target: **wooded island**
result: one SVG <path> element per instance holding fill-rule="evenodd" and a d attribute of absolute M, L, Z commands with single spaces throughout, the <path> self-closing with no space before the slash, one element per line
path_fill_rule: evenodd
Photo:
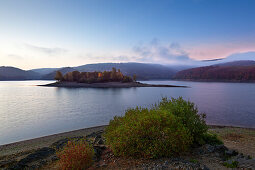
<path fill-rule="evenodd" d="M 87 83 L 96 83 L 115 82 L 132 82 L 136 81 L 136 75 L 133 75 L 133 78 L 129 77 L 131 76 L 125 76 L 118 68 L 118 71 L 116 71 L 116 67 L 115 69 L 113 66 L 112 71 L 96 72 L 98 71 L 90 72 L 83 72 L 75 71 L 69 72 L 67 73 L 63 76 L 61 72 L 59 71 L 56 72 L 55 80 L 59 81 L 60 82 L 68 82 Z"/>

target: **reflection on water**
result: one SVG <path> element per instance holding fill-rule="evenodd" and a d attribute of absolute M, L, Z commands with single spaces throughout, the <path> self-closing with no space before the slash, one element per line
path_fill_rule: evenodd
<path fill-rule="evenodd" d="M 115 115 L 123 115 L 125 110 L 130 107 L 138 106 L 149 106 L 159 101 L 161 97 L 177 97 L 182 96 L 186 99 L 193 101 L 198 105 L 199 111 L 207 113 L 207 122 L 211 124 L 228 125 L 248 127 L 255 127 L 255 84 L 247 83 L 208 83 L 194 82 L 160 81 L 147 82 L 147 83 L 185 85 L 191 88 L 156 88 L 152 87 L 140 88 L 101 88 L 97 89 L 89 88 L 65 88 L 39 87 L 34 85 L 50 83 L 47 81 L 13 81 L 11 82 L 0 82 L 0 144 L 8 143 L 71 130 L 88 127 L 107 124 Z"/>

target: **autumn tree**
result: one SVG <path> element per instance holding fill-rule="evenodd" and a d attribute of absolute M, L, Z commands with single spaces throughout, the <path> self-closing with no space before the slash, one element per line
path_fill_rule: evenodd
<path fill-rule="evenodd" d="M 137 82 L 136 81 L 136 74 L 134 74 L 133 77 L 133 81 Z"/>
<path fill-rule="evenodd" d="M 72 72 L 69 72 L 65 74 L 64 79 L 65 81 L 69 81 L 72 82 L 73 80 L 73 76 Z"/>
<path fill-rule="evenodd" d="M 63 79 L 63 76 L 61 72 L 59 71 L 57 71 L 55 76 L 55 80 L 60 81 L 64 80 Z"/>
<path fill-rule="evenodd" d="M 111 78 L 112 80 L 116 80 L 117 75 L 116 72 L 116 68 L 113 67 L 112 70 L 111 74 Z"/>
<path fill-rule="evenodd" d="M 80 72 L 78 71 L 73 71 L 72 73 L 73 81 L 77 81 L 75 82 L 79 81 L 80 76 Z"/>
<path fill-rule="evenodd" d="M 133 81 L 131 77 L 127 76 L 124 76 L 122 82 L 127 83 L 128 82 L 132 82 Z"/>

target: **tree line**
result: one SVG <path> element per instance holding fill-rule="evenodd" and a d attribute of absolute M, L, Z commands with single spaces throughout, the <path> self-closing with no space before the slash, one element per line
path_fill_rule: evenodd
<path fill-rule="evenodd" d="M 131 82 L 136 81 L 136 75 L 133 75 L 133 78 L 129 76 L 126 76 L 121 73 L 120 69 L 116 70 L 116 68 L 112 68 L 112 71 L 96 72 L 98 71 L 90 72 L 83 72 L 75 71 L 69 72 L 64 75 L 59 71 L 56 72 L 55 79 L 56 80 L 60 82 L 65 81 L 70 82 L 89 83 L 108 82 Z"/>

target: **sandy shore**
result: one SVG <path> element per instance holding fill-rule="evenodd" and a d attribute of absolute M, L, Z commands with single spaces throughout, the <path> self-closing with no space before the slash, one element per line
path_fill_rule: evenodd
<path fill-rule="evenodd" d="M 57 134 L 47 136 L 33 139 L 27 140 L 9 144 L 3 145 L 0 146 L 0 159 L 1 161 L 1 157 L 15 154 L 23 152 L 29 152 L 29 151 L 44 147 L 48 147 L 49 146 L 53 143 L 61 139 L 66 138 L 80 136 L 85 136 L 92 133 L 92 132 L 96 132 L 102 130 L 104 130 L 106 126 L 98 126 L 96 127 L 86 128 Z"/>
<path fill-rule="evenodd" d="M 123 83 L 121 82 L 116 82 L 98 83 L 90 83 L 92 84 L 86 83 L 68 82 L 57 82 L 53 83 L 44 85 L 40 85 L 38 86 L 53 87 L 58 87 L 75 88 L 123 88 L 140 87 L 188 87 L 186 86 L 168 85 L 166 85 L 148 84 L 136 82 Z"/>

